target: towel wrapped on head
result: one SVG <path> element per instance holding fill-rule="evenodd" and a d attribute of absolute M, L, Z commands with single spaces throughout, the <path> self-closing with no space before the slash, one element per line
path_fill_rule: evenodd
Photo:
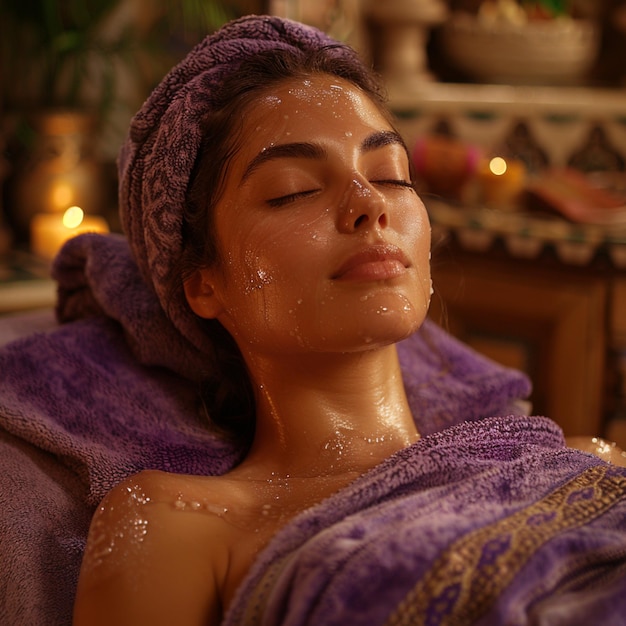
<path fill-rule="evenodd" d="M 163 308 L 181 334 L 206 354 L 211 354 L 210 340 L 200 320 L 191 312 L 184 299 L 181 285 L 179 291 L 171 293 L 169 285 L 181 256 L 183 244 L 182 234 L 183 208 L 186 202 L 189 183 L 202 141 L 202 121 L 215 105 L 218 90 L 225 75 L 234 71 L 245 60 L 263 51 L 290 48 L 306 51 L 330 47 L 338 59 L 354 52 L 317 30 L 296 22 L 269 16 L 249 16 L 230 23 L 198 45 L 159 85 L 132 121 L 128 138 L 120 153 L 119 166 L 120 179 L 119 200 L 121 218 L 132 252 L 144 279 L 154 290 Z"/>

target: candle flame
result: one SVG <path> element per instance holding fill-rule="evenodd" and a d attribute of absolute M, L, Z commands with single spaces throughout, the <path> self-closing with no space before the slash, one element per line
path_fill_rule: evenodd
<path fill-rule="evenodd" d="M 76 206 L 70 206 L 65 212 L 62 220 L 65 227 L 69 229 L 74 229 L 78 227 L 83 222 L 84 216 L 84 212 L 80 207 Z"/>
<path fill-rule="evenodd" d="M 500 176 L 506 173 L 507 169 L 507 164 L 505 159 L 501 157 L 495 157 L 490 160 L 489 164 L 489 168 L 492 173 L 497 176 Z"/>

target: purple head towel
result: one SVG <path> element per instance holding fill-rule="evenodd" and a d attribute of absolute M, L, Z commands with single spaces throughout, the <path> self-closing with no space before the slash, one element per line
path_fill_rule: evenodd
<path fill-rule="evenodd" d="M 159 85 L 132 121 L 128 138 L 121 151 L 119 163 L 120 183 L 119 201 L 122 223 L 144 280 L 154 289 L 163 308 L 183 335 L 202 349 L 209 340 L 182 297 L 182 290 L 172 295 L 168 290 L 169 279 L 182 252 L 182 211 L 192 170 L 200 147 L 202 136 L 201 121 L 214 105 L 216 89 L 225 75 L 235 70 L 243 60 L 261 51 L 287 48 L 313 50 L 332 45 L 336 47 L 338 43 L 316 29 L 291 21 L 269 16 L 250 16 L 232 22 L 199 44 Z M 348 47 L 338 46 L 335 53 L 339 57 L 353 53 Z"/>

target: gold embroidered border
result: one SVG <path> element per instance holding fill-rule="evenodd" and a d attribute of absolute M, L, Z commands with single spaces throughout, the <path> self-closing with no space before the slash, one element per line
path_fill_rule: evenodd
<path fill-rule="evenodd" d="M 262 575 L 261 579 L 254 588 L 249 596 L 245 601 L 245 606 L 236 622 L 242 626 L 258 626 L 261 622 L 263 614 L 265 610 L 273 589 L 280 576 L 298 552 L 286 554 L 269 565 Z"/>
<path fill-rule="evenodd" d="M 537 549 L 561 531 L 581 526 L 601 515 L 626 494 L 626 477 L 619 475 L 606 475 L 610 466 L 596 466 L 588 469 L 538 502 L 502 520 L 472 532 L 458 540 L 443 552 L 431 569 L 407 595 L 387 621 L 385 626 L 400 626 L 434 624 L 445 626 L 471 623 L 487 610 Z"/>

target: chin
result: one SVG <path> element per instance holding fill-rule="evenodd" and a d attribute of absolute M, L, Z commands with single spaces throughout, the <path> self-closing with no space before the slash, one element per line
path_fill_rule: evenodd
<path fill-rule="evenodd" d="M 421 326 L 423 322 L 423 318 L 419 323 L 403 324 L 399 324 L 397 325 L 386 333 L 381 333 L 378 343 L 381 346 L 393 344 L 403 341 L 415 333 Z"/>
<path fill-rule="evenodd" d="M 342 336 L 352 344 L 352 349 L 368 350 L 373 348 L 382 347 L 400 342 L 415 333 L 422 325 L 426 316 L 426 311 L 421 315 L 417 315 L 414 310 L 411 315 L 403 311 L 393 311 L 374 319 L 362 320 L 354 319 L 352 325 Z"/>

